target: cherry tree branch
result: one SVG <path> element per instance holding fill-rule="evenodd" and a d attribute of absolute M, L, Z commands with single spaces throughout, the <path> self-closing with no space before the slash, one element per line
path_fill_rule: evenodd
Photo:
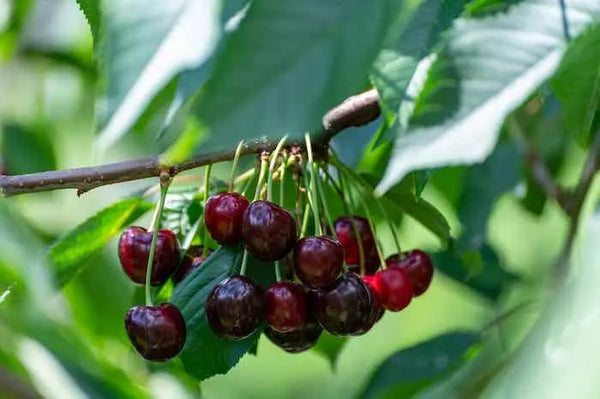
<path fill-rule="evenodd" d="M 165 167 L 158 157 L 152 157 L 98 166 L 51 171 L 23 175 L 7 176 L 0 176 L 0 189 L 5 196 L 10 196 L 22 194 L 63 189 L 76 189 L 79 195 L 101 186 L 152 177 L 157 177 Z M 350 97 L 327 113 L 323 118 L 323 129 L 314 135 L 313 141 L 315 146 L 326 146 L 330 139 L 343 130 L 350 127 L 364 125 L 376 119 L 380 115 L 379 99 L 375 88 L 360 94 Z M 235 156 L 235 148 L 230 151 L 202 153 L 194 156 L 184 163 L 169 166 L 168 171 L 171 177 L 183 171 L 214 163 L 230 160 Z M 262 140 L 245 143 L 242 151 L 242 155 L 274 150 L 277 140 Z M 297 143 L 303 148 L 303 142 Z"/>

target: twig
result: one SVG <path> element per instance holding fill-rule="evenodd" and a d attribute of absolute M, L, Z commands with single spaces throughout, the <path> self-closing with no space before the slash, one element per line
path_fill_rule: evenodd
<path fill-rule="evenodd" d="M 23 175 L 7 176 L 0 176 L 0 189 L 5 196 L 62 189 L 76 189 L 79 195 L 101 186 L 158 176 L 164 166 L 158 157 L 153 157 L 122 162 L 100 166 L 51 171 Z M 323 129 L 314 135 L 313 142 L 315 147 L 321 147 L 326 146 L 331 138 L 348 127 L 364 125 L 376 119 L 380 113 L 377 92 L 373 89 L 349 98 L 331 110 L 323 117 Z M 229 151 L 198 154 L 182 164 L 170 166 L 169 174 L 173 176 L 183 171 L 214 163 L 230 160 L 234 158 L 235 148 Z M 245 143 L 241 152 L 242 155 L 272 151 L 275 147 L 278 140 L 259 140 Z M 298 145 L 303 148 L 304 144 L 300 141 Z"/>
<path fill-rule="evenodd" d="M 567 17 L 567 10 L 566 1 L 564 0 L 559 0 L 559 4 L 561 9 L 561 15 L 564 35 L 566 40 L 570 42 L 571 38 L 569 23 Z"/>
<path fill-rule="evenodd" d="M 600 131 L 596 132 L 578 182 L 566 205 L 567 212 L 570 217 L 570 223 L 567 238 L 560 256 L 557 261 L 556 267 L 558 280 L 562 280 L 568 269 L 567 265 L 579 226 L 581 213 L 585 199 L 599 166 L 600 150 Z"/>

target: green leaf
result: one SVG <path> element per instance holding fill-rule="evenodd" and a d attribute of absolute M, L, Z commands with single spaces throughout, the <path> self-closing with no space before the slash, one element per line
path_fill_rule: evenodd
<path fill-rule="evenodd" d="M 478 334 L 462 332 L 455 332 L 442 335 L 420 344 L 393 354 L 381 364 L 373 374 L 360 397 L 364 399 L 385 398 L 409 398 L 425 388 L 439 381 L 450 374 L 469 359 L 469 350 L 480 339 Z"/>
<path fill-rule="evenodd" d="M 169 1 L 129 0 L 125 1 L 109 0 L 104 3 L 103 36 L 100 64 L 102 73 L 107 84 L 101 117 L 102 130 L 97 141 L 100 148 L 106 148 L 127 133 L 154 97 L 181 71 L 200 66 L 211 57 L 221 36 L 220 10 L 221 0 L 173 0 Z"/>
<path fill-rule="evenodd" d="M 600 115 L 600 56 L 600 23 L 587 31 L 575 40 L 565 55 L 556 74 L 550 83 L 557 98 L 561 101 L 569 130 L 576 135 L 578 141 L 585 145 L 589 144 L 594 121 L 598 122 Z"/>
<path fill-rule="evenodd" d="M 486 240 L 486 231 L 488 218 L 498 197 L 514 188 L 520 180 L 521 160 L 520 154 L 514 144 L 499 144 L 490 156 L 483 164 L 470 167 L 464 178 L 465 183 L 461 199 L 458 208 L 459 219 L 464 227 L 460 242 L 469 248 L 480 248 Z"/>
<path fill-rule="evenodd" d="M 513 274 L 505 270 L 501 265 L 497 255 L 491 247 L 485 245 L 480 249 L 462 249 L 452 248 L 443 252 L 433 253 L 432 257 L 435 268 L 441 271 L 448 276 L 469 287 L 490 300 L 495 301 L 507 285 L 515 281 L 518 278 Z"/>
<path fill-rule="evenodd" d="M 378 187 L 378 191 L 384 192 L 413 170 L 443 166 L 481 162 L 492 152 L 505 117 L 522 103 L 536 88 L 554 73 L 567 46 L 562 28 L 560 5 L 554 0 L 524 0 L 504 13 L 477 19 L 460 18 L 448 32 L 446 45 L 431 68 L 427 82 L 417 101 L 411 122 L 406 132 L 400 131 L 393 155 L 384 177 Z M 588 24 L 600 20 L 600 3 L 583 0 L 573 0 L 569 5 L 570 32 L 576 37 Z"/>
<path fill-rule="evenodd" d="M 56 169 L 56 157 L 52 140 L 50 138 L 52 133 L 47 133 L 47 130 L 34 129 L 11 124 L 7 125 L 2 128 L 2 158 L 7 173 L 11 175 L 24 174 L 52 170 Z"/>
<path fill-rule="evenodd" d="M 239 273 L 243 254 L 242 246 L 220 246 L 205 262 L 202 268 L 197 269 L 175 288 L 171 300 L 181 311 L 185 319 L 188 333 L 186 342 L 180 357 L 187 372 L 196 378 L 200 380 L 219 374 L 224 374 L 237 364 L 241 357 L 253 347 L 260 335 L 260 330 L 246 339 L 235 341 L 219 338 L 212 332 L 205 315 L 205 303 L 211 291 L 219 282 L 232 275 Z M 257 281 L 265 283 L 260 276 L 264 276 L 269 272 L 274 279 L 274 270 L 271 264 L 264 264 L 248 256 L 247 274 Z"/>
<path fill-rule="evenodd" d="M 176 188 L 171 189 L 168 194 L 165 201 L 165 205 L 161 219 L 161 227 L 174 231 L 182 243 L 194 224 L 203 214 L 203 209 L 197 187 L 187 187 L 182 189 Z"/>
<path fill-rule="evenodd" d="M 101 20 L 102 17 L 101 12 L 101 2 L 97 0 L 76 0 L 88 23 L 90 27 L 94 44 L 94 46 L 98 46 L 100 40 Z"/>
<path fill-rule="evenodd" d="M 230 37 L 216 61 L 214 74 L 204 87 L 192 111 L 209 129 L 209 138 L 202 146 L 203 150 L 214 147 L 223 148 L 234 145 L 242 139 L 249 140 L 260 137 L 280 137 L 284 132 L 290 135 L 289 140 L 301 139 L 305 132 L 320 129 L 322 115 L 330 108 L 350 95 L 360 91 L 365 87 L 366 74 L 378 51 L 388 26 L 393 1 L 368 2 L 357 0 L 341 0 L 337 2 L 277 0 L 260 0 L 252 3 L 242 24 Z"/>
<path fill-rule="evenodd" d="M 323 356 L 329 361 L 332 368 L 335 368 L 337 360 L 346 343 L 348 342 L 348 338 L 346 337 L 333 336 L 325 331 L 324 330 L 316 344 L 313 348 L 313 350 Z"/>
<path fill-rule="evenodd" d="M 108 243 L 122 228 L 131 224 L 142 215 L 152 208 L 152 205 L 139 198 L 122 200 L 104 209 L 84 222 L 53 244 L 47 255 L 49 262 L 52 266 L 53 272 L 57 282 L 61 286 L 67 283 L 77 272 L 83 266 L 85 259 Z"/>
<path fill-rule="evenodd" d="M 402 101 L 406 100 L 406 90 L 420 60 L 430 53 L 439 42 L 442 32 L 449 28 L 453 20 L 458 17 L 464 8 L 466 0 L 425 0 L 418 8 L 408 24 L 402 31 L 387 40 L 386 44 L 376 59 L 370 74 L 370 78 L 380 94 L 382 108 L 389 113 L 397 113 Z"/>

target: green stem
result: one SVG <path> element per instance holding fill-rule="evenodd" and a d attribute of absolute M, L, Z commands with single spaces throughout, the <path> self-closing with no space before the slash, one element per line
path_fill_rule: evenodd
<path fill-rule="evenodd" d="M 397 234 L 395 227 L 387 212 L 384 207 L 381 203 L 381 199 L 379 198 L 374 198 L 374 200 L 377 204 L 380 210 L 390 229 L 396 246 L 397 251 L 399 255 L 402 253 L 401 248 L 400 241 Z"/>
<path fill-rule="evenodd" d="M 212 163 L 206 166 L 205 170 L 204 193 L 204 209 L 206 209 L 206 205 L 209 197 L 210 191 L 210 179 L 212 167 Z M 208 245 L 209 237 L 208 229 L 206 227 L 203 234 L 202 245 L 203 246 L 202 255 L 204 258 L 208 257 L 209 251 Z"/>
<path fill-rule="evenodd" d="M 274 171 L 279 153 L 285 142 L 287 138 L 287 135 L 280 140 L 275 149 L 271 155 L 271 159 L 270 161 L 268 177 L 267 186 L 267 198 L 270 202 L 272 199 L 272 195 L 273 177 Z"/>
<path fill-rule="evenodd" d="M 379 242 L 373 222 L 372 216 L 364 199 L 365 198 L 361 198 L 363 207 L 369 223 L 370 228 L 374 236 L 374 242 L 379 258 L 382 269 L 385 269 L 386 267 L 384 255 Z"/>
<path fill-rule="evenodd" d="M 274 264 L 275 268 L 276 281 L 279 282 L 282 280 L 280 268 L 280 261 L 276 261 Z"/>
<path fill-rule="evenodd" d="M 232 192 L 234 187 L 235 173 L 238 165 L 241 152 L 243 148 L 243 141 L 244 140 L 240 141 L 237 147 L 235 152 L 231 170 L 230 175 L 230 181 L 228 189 L 228 192 Z"/>
<path fill-rule="evenodd" d="M 315 167 L 312 150 L 312 146 L 310 136 L 307 132 L 305 135 L 305 139 L 308 157 L 308 167 L 310 174 L 310 189 L 308 194 L 310 199 L 309 202 L 311 203 L 316 231 L 318 236 L 323 234 L 322 227 L 320 221 L 320 214 L 318 200 L 316 197 L 317 193 L 315 173 Z"/>
<path fill-rule="evenodd" d="M 240 275 L 244 276 L 246 272 L 248 256 L 248 254 L 247 250 L 244 250 L 241 267 L 240 270 Z"/>
<path fill-rule="evenodd" d="M 285 178 L 287 166 L 285 161 L 283 161 L 281 167 L 280 179 L 279 194 L 279 204 L 280 206 L 285 207 L 284 201 L 285 197 Z"/>
<path fill-rule="evenodd" d="M 316 183 L 317 183 L 318 195 L 320 196 L 323 206 L 325 215 L 328 225 L 331 230 L 331 234 L 335 234 L 335 229 L 329 208 L 326 199 L 324 188 L 321 177 L 317 169 L 314 174 L 317 176 Z"/>
<path fill-rule="evenodd" d="M 300 235 L 300 237 L 304 237 L 306 233 L 306 231 L 308 227 L 309 214 L 310 206 L 309 202 L 307 202 L 304 210 L 302 224 Z"/>
<path fill-rule="evenodd" d="M 255 201 L 259 199 L 260 193 L 264 180 L 265 176 L 268 166 L 268 161 L 261 156 L 261 165 L 258 179 L 255 192 L 254 199 Z"/>
<path fill-rule="evenodd" d="M 351 215 L 356 215 L 356 209 L 354 201 L 353 194 L 350 190 L 350 186 L 345 177 L 343 168 L 340 165 L 336 164 L 336 168 L 342 188 L 343 192 L 348 194 L 348 203 L 350 210 Z M 366 260 L 365 255 L 364 248 L 362 244 L 362 238 L 354 219 L 352 219 L 352 225 L 355 237 L 356 237 L 359 254 L 359 265 L 361 274 L 363 277 L 366 273 Z"/>
<path fill-rule="evenodd" d="M 149 230 L 152 231 L 152 237 L 146 270 L 145 283 L 145 301 L 147 306 L 152 306 L 151 283 L 151 279 L 153 268 L 154 258 L 160 225 L 160 219 L 163 211 L 169 183 L 161 185 L 160 199 L 153 215 L 153 218 Z"/>

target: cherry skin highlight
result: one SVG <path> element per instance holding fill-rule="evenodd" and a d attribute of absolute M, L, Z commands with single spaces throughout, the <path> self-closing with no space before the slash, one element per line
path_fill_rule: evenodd
<path fill-rule="evenodd" d="M 244 214 L 242 224 L 242 238 L 248 252 L 257 258 L 264 261 L 273 261 L 282 259 L 293 249 L 297 239 L 296 224 L 291 214 L 286 210 L 273 203 L 266 201 L 255 201 L 249 205 Z"/>
<path fill-rule="evenodd" d="M 403 256 L 399 256 L 398 254 L 390 256 L 386 261 L 387 267 L 397 267 L 405 270 L 408 274 L 413 290 L 413 295 L 418 296 L 424 293 L 428 288 L 432 280 L 434 271 L 433 264 L 428 254 L 418 249 L 402 253 Z"/>
<path fill-rule="evenodd" d="M 234 340 L 242 339 L 254 333 L 260 324 L 263 308 L 262 290 L 258 285 L 248 278 L 244 276 L 237 275 L 228 278 L 216 285 L 207 299 L 205 311 L 210 326 L 214 333 L 221 337 Z"/>
<path fill-rule="evenodd" d="M 323 288 L 328 286 L 333 283 L 341 272 L 343 267 L 344 253 L 343 248 L 337 241 L 325 236 L 320 236 L 316 237 L 305 237 L 299 240 L 296 244 L 294 252 L 294 269 L 299 279 L 306 285 L 313 288 Z"/>
<path fill-rule="evenodd" d="M 191 246 L 188 250 L 184 256 L 179 267 L 175 273 L 173 274 L 172 279 L 175 284 L 179 284 L 183 280 L 196 269 L 200 267 L 204 263 L 207 258 L 202 255 L 203 250 L 203 246 Z M 213 251 L 209 251 L 209 257 L 211 252 Z"/>
<path fill-rule="evenodd" d="M 380 305 L 389 311 L 399 311 L 407 307 L 410 303 L 413 297 L 413 293 L 409 277 L 407 272 L 401 269 L 389 267 L 387 269 L 380 271 L 375 275 L 376 285 L 380 289 L 379 298 Z"/>
<path fill-rule="evenodd" d="M 334 335 L 350 335 L 360 333 L 369 322 L 372 315 L 372 308 L 374 299 L 368 288 L 358 275 L 352 273 L 348 273 L 343 275 L 332 285 L 325 290 L 319 291 L 316 298 L 315 315 L 320 324 L 329 332 Z"/>
<path fill-rule="evenodd" d="M 374 236 L 367 219 L 359 216 L 343 216 L 334 221 L 335 232 L 338 239 L 344 248 L 346 265 L 360 265 L 360 260 L 358 243 L 353 224 L 355 225 L 360 237 L 364 255 L 367 260 L 369 256 L 375 248 Z"/>
<path fill-rule="evenodd" d="M 243 215 L 249 205 L 249 201 L 241 194 L 232 192 L 233 193 L 221 193 L 210 197 L 206 204 L 204 215 L 205 223 L 209 233 L 214 240 L 222 245 L 230 245 L 239 242 L 241 238 L 241 228 Z"/>
<path fill-rule="evenodd" d="M 281 281 L 272 285 L 264 292 L 263 297 L 264 304 L 263 311 L 263 317 L 272 328 L 279 332 L 289 332 L 301 328 L 306 324 L 307 316 L 307 295 L 303 286 L 291 281 Z"/>
<path fill-rule="evenodd" d="M 124 271 L 133 282 L 140 284 L 145 284 L 146 271 L 152 238 L 152 233 L 141 227 L 133 226 L 125 230 L 122 234 L 119 241 L 118 250 L 120 262 Z M 155 286 L 164 284 L 167 280 L 175 271 L 179 264 L 179 249 L 176 235 L 170 230 L 159 230 L 156 245 L 151 278 L 151 284 Z"/>
<path fill-rule="evenodd" d="M 178 355 L 183 347 L 186 339 L 186 326 L 183 317 L 178 309 L 173 304 L 166 303 L 156 306 L 136 306 L 129 309 L 125 316 L 125 327 L 129 338 L 138 353 L 147 360 L 159 362 L 168 360 Z"/>

